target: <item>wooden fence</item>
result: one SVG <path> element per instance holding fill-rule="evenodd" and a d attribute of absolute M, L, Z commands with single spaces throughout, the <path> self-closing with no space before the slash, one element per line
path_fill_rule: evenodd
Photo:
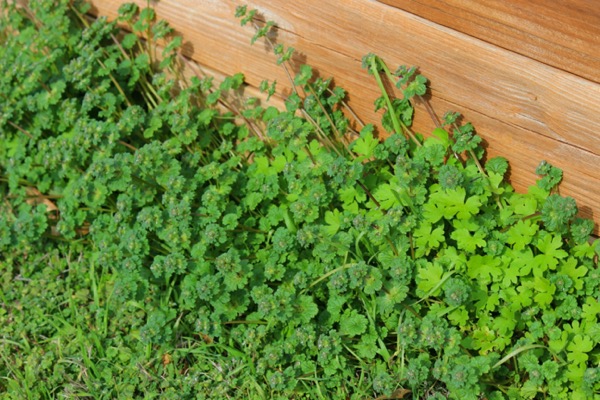
<path fill-rule="evenodd" d="M 254 29 L 241 26 L 234 14 L 237 5 L 245 4 L 278 25 L 276 41 L 298 49 L 297 63 L 311 64 L 322 77 L 335 76 L 335 83 L 348 91 L 350 105 L 365 122 L 376 122 L 381 118 L 373 110 L 373 101 L 378 95 L 375 81 L 361 67 L 361 58 L 370 51 L 380 56 L 393 68 L 398 65 L 416 65 L 430 80 L 431 104 L 439 116 L 448 110 L 458 111 L 474 125 L 487 144 L 489 156 L 502 155 L 511 161 L 511 181 L 519 192 L 536 182 L 535 169 L 542 159 L 564 170 L 564 177 L 560 192 L 577 199 L 581 215 L 596 220 L 596 234 L 600 220 L 600 143 L 600 7 L 595 0 L 568 0 L 556 1 L 534 0 L 301 0 L 249 0 L 243 3 L 239 0 L 151 0 L 159 18 L 167 20 L 184 38 L 184 54 L 208 70 L 224 74 L 243 72 L 249 85 L 256 86 L 264 79 L 276 79 L 284 94 L 289 89 L 283 70 L 275 64 L 275 58 L 263 44 L 248 44 Z M 114 18 L 122 0 L 94 0 L 93 13 Z M 413 128 L 425 134 L 435 128 L 431 119 L 420 104 Z M 141 7 L 148 3 L 144 0 L 136 0 Z"/>

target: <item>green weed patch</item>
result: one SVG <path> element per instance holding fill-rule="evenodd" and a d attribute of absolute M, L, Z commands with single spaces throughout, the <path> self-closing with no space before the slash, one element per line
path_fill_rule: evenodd
<path fill-rule="evenodd" d="M 24 5 L 4 3 L 0 26 L 0 243 L 0 390 L 9 398 L 166 398 L 333 399 L 398 398 L 433 399 L 593 398 L 600 393 L 599 347 L 600 241 L 590 239 L 594 223 L 578 218 L 575 200 L 557 193 L 562 172 L 543 161 L 537 170 L 540 180 L 525 193 L 516 193 L 505 178 L 510 165 L 504 157 L 488 158 L 472 124 L 460 124 L 458 113 L 447 113 L 437 128 L 425 136 L 411 129 L 415 100 L 427 92 L 427 79 L 408 66 L 392 72 L 377 55 L 364 57 L 365 76 L 382 90 L 375 107 L 383 111 L 382 125 L 391 134 L 380 141 L 374 126 L 354 119 L 344 100 L 345 92 L 303 65 L 295 74 L 289 62 L 294 50 L 269 41 L 267 34 L 276 23 L 261 24 L 251 42 L 267 40 L 295 85 L 283 111 L 248 98 L 241 111 L 228 101 L 245 82 L 241 73 L 216 84 L 209 78 L 185 79 L 180 72 L 179 39 L 151 8 L 121 7 L 119 21 L 128 25 L 129 33 L 121 34 L 113 21 L 87 19 L 85 2 L 37 0 Z M 254 12 L 241 7 L 236 11 L 243 24 L 254 24 Z M 395 84 L 403 94 L 399 99 L 387 93 L 383 78 Z M 275 94 L 276 82 L 264 82 L 260 88 L 270 96 Z"/>

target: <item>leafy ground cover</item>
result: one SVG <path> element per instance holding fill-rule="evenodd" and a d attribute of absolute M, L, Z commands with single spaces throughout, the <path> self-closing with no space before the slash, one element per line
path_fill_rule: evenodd
<path fill-rule="evenodd" d="M 428 81 L 413 68 L 401 67 L 393 73 L 377 55 L 364 56 L 365 77 L 380 87 L 382 95 L 375 106 L 383 112 L 382 124 L 391 134 L 380 142 L 373 126 L 354 119 L 344 102 L 345 92 L 313 74 L 309 66 L 292 69 L 293 49 L 271 43 L 267 35 L 274 22 L 258 25 L 253 41 L 266 40 L 296 85 L 281 111 L 249 98 L 241 111 L 228 101 L 245 81 L 239 73 L 217 85 L 209 78 L 185 79 L 180 73 L 179 38 L 147 8 L 123 5 L 118 21 L 128 24 L 130 33 L 121 34 L 113 21 L 87 19 L 85 3 L 38 0 L 24 6 L 4 3 L 0 27 L 0 177 L 0 296 L 0 390 L 8 398 L 247 398 L 316 399 L 413 398 L 417 399 L 594 398 L 600 391 L 599 348 L 600 242 L 589 239 L 594 223 L 578 218 L 575 200 L 558 194 L 561 171 L 544 162 L 538 167 L 539 181 L 524 194 L 515 192 L 505 178 L 509 165 L 503 157 L 487 159 L 473 126 L 447 112 L 441 125 L 426 137 L 411 129 L 414 100 L 426 93 Z M 255 13 L 240 7 L 237 14 L 243 24 L 255 24 Z M 395 99 L 386 92 L 384 78 L 396 84 L 404 96 Z M 261 85 L 270 96 L 275 92 L 275 81 Z"/>

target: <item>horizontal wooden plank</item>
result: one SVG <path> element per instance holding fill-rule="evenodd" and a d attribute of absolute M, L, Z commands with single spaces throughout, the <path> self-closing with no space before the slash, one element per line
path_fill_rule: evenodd
<path fill-rule="evenodd" d="M 421 72 L 431 80 L 431 102 L 440 114 L 450 109 L 463 113 L 467 120 L 473 121 L 479 133 L 487 143 L 491 155 L 501 154 L 511 161 L 511 179 L 517 190 L 522 191 L 535 182 L 534 169 L 542 159 L 563 168 L 565 175 L 562 194 L 575 196 L 584 216 L 600 221 L 600 178 L 592 168 L 600 164 L 600 135 L 596 132 L 600 122 L 600 85 L 590 81 L 428 21 L 382 3 L 362 0 L 289 2 L 284 0 L 251 0 L 248 7 L 258 9 L 263 16 L 278 23 L 276 40 L 296 48 L 299 53 L 295 64 L 307 63 L 315 67 L 321 76 L 335 76 L 335 82 L 349 91 L 349 103 L 364 121 L 373 122 L 380 118 L 373 112 L 373 102 L 378 95 L 374 80 L 361 67 L 361 57 L 370 52 L 378 53 L 392 68 L 401 64 L 420 66 Z M 248 83 L 256 87 L 264 79 L 276 79 L 283 93 L 290 91 L 286 76 L 265 44 L 248 45 L 254 30 L 249 27 L 241 27 L 233 16 L 237 2 L 214 0 L 164 0 L 155 4 L 157 14 L 171 23 L 184 38 L 184 54 L 216 71 L 226 74 L 244 72 Z M 114 17 L 122 0 L 94 0 L 95 12 Z M 434 126 L 424 109 L 418 111 L 414 127 L 419 132 L 429 133 Z M 142 0 L 137 0 L 142 7 L 147 3 Z"/>
<path fill-rule="evenodd" d="M 380 0 L 378 1 L 417 15 L 434 22 L 552 66 L 567 71 L 600 84 L 600 4 L 595 0 L 564 0 L 558 1 L 536 0 Z"/>

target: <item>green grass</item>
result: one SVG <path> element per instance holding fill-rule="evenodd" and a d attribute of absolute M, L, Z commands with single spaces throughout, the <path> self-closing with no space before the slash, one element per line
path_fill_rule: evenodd
<path fill-rule="evenodd" d="M 264 382 L 257 381 L 253 362 L 242 353 L 225 345 L 210 343 L 192 332 L 178 332 L 177 340 L 164 346 L 144 345 L 138 332 L 145 322 L 146 314 L 141 305 L 135 302 L 120 304 L 110 299 L 116 281 L 105 265 L 103 269 L 80 252 L 76 253 L 71 249 L 56 249 L 46 253 L 41 251 L 10 256 L 0 262 L 1 279 L 0 296 L 2 303 L 0 310 L 0 391 L 6 399 L 43 399 L 66 398 L 70 399 L 187 398 L 223 399 L 229 398 L 270 399 L 272 395 L 264 390 Z M 294 398 L 317 399 L 328 398 L 319 394 L 318 381 L 309 376 L 302 379 L 306 394 Z"/>

